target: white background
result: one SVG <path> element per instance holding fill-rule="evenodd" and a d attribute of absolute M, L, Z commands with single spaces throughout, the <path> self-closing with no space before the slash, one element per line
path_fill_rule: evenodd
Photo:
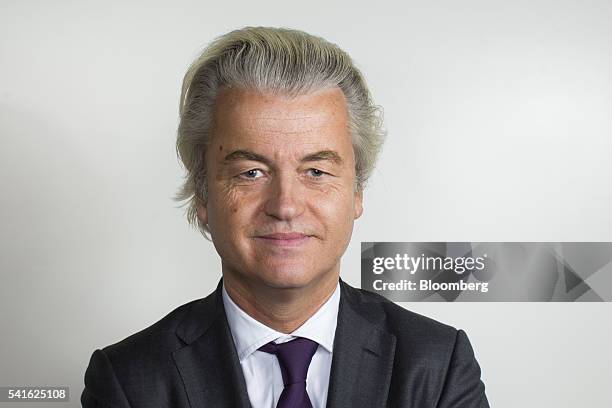
<path fill-rule="evenodd" d="M 189 228 L 172 198 L 183 176 L 174 151 L 180 83 L 188 64 L 211 39 L 230 30 L 248 25 L 287 26 L 322 36 L 348 50 L 364 73 L 376 101 L 384 107 L 389 137 L 366 194 L 364 216 L 357 222 L 352 242 L 343 260 L 343 279 L 359 286 L 360 241 L 612 241 L 612 161 L 612 4 L 608 1 L 528 1 L 343 2 L 321 1 L 163 2 L 1 1 L 0 10 L 0 385 L 70 385 L 72 396 L 70 406 L 78 407 L 85 369 L 93 349 L 114 343 L 158 320 L 175 307 L 212 292 L 220 276 L 219 260 L 211 244 Z M 467 330 L 480 363 L 492 407 L 610 407 L 609 368 L 612 364 L 611 304 L 482 303 L 462 304 L 405 303 L 405 307 Z"/>

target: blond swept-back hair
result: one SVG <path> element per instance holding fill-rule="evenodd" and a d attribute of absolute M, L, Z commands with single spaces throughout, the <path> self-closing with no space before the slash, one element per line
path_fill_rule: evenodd
<path fill-rule="evenodd" d="M 180 121 L 177 134 L 176 151 L 186 170 L 185 180 L 175 198 L 187 206 L 186 213 L 189 223 L 197 227 L 208 240 L 209 229 L 197 216 L 197 204 L 206 202 L 207 190 L 205 156 L 213 119 L 213 109 L 217 95 L 221 87 L 251 88 L 285 95 L 292 97 L 327 88 L 338 87 L 343 91 L 347 104 L 350 131 L 355 154 L 356 190 L 361 191 L 371 173 L 385 136 L 382 118 L 382 109 L 374 104 L 361 72 L 355 67 L 349 55 L 336 45 L 316 36 L 295 29 L 262 27 L 246 27 L 228 33 L 215 39 L 190 66 L 184 76 L 180 102 Z"/>

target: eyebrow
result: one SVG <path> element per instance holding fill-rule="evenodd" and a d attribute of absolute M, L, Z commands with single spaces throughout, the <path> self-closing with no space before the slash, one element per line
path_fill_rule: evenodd
<path fill-rule="evenodd" d="M 242 160 L 254 161 L 263 163 L 269 166 L 272 164 L 272 161 L 264 156 L 249 150 L 235 150 L 229 154 L 223 159 L 224 163 L 229 163 Z M 330 161 L 338 165 L 342 165 L 343 161 L 340 155 L 336 152 L 332 150 L 324 150 L 307 155 L 302 158 L 300 162 Z"/>
<path fill-rule="evenodd" d="M 235 150 L 229 154 L 223 159 L 224 163 L 229 163 L 242 160 L 261 162 L 267 165 L 271 165 L 271 161 L 265 157 L 252 151 L 246 150 Z"/>
<path fill-rule="evenodd" d="M 330 161 L 338 165 L 342 165 L 343 161 L 339 154 L 332 150 L 324 150 L 308 155 L 302 158 L 301 162 Z"/>

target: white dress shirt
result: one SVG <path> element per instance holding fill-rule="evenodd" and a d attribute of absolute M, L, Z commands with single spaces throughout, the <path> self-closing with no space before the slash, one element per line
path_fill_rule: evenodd
<path fill-rule="evenodd" d="M 257 349 L 271 341 L 281 343 L 291 340 L 296 337 L 305 337 L 320 344 L 311 361 L 307 375 L 307 392 L 314 408 L 325 408 L 327 398 L 333 348 L 340 296 L 340 287 L 339 283 L 330 298 L 301 326 L 290 334 L 281 333 L 267 326 L 251 317 L 234 303 L 223 286 L 222 293 L 225 310 L 230 329 L 232 334 L 246 383 L 249 398 L 253 408 L 275 408 L 284 387 L 279 363 L 276 355 L 270 354 Z"/>

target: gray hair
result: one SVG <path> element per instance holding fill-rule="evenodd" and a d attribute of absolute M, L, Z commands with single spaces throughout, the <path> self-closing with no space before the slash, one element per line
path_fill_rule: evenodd
<path fill-rule="evenodd" d="M 374 104 L 361 72 L 355 67 L 349 55 L 334 44 L 305 32 L 286 28 L 246 27 L 228 33 L 215 39 L 190 66 L 184 76 L 180 102 L 180 121 L 177 134 L 176 151 L 186 170 L 185 181 L 174 199 L 187 205 L 186 214 L 190 224 L 196 226 L 207 239 L 210 230 L 197 216 L 197 204 L 206 202 L 207 192 L 205 156 L 213 117 L 213 109 L 217 95 L 221 87 L 251 88 L 294 97 L 327 88 L 339 87 L 343 91 L 347 104 L 350 132 L 355 153 L 356 191 L 362 191 L 371 173 L 386 134 L 383 128 L 382 109 Z"/>

